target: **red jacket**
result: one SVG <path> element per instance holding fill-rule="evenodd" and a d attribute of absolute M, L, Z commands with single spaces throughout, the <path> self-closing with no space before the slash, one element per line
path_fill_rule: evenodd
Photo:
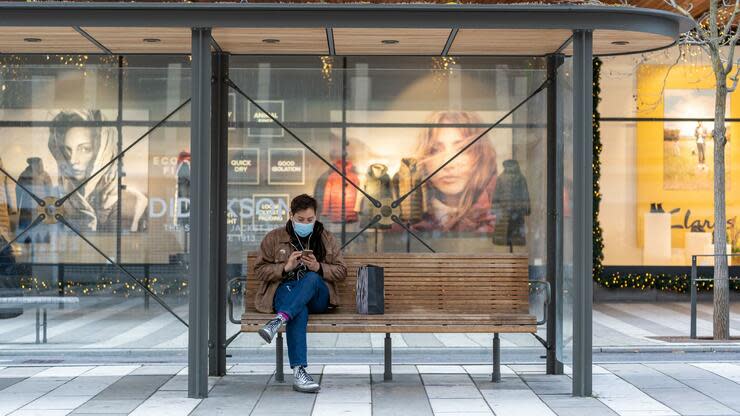
<path fill-rule="evenodd" d="M 342 176 L 333 171 L 328 178 L 324 190 L 322 205 L 322 217 L 331 222 L 342 222 Z M 358 216 L 354 209 L 357 197 L 357 192 L 356 188 L 347 182 L 345 190 L 345 222 L 357 222 Z M 348 179 L 359 186 L 359 179 L 351 162 L 347 161 L 345 164 L 345 171 Z M 341 171 L 342 162 L 338 160 L 334 162 L 334 166 Z"/>

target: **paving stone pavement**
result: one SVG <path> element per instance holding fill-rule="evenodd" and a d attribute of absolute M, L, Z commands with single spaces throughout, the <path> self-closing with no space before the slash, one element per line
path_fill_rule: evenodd
<path fill-rule="evenodd" d="M 209 377 L 209 397 L 201 400 L 187 398 L 187 379 L 184 365 L 48 366 L 0 366 L 0 416 L 59 415 L 112 415 L 123 414 L 143 416 L 214 415 L 278 416 L 283 415 L 330 416 L 336 415 L 423 416 L 429 415 L 572 416 L 740 415 L 740 364 L 728 362 L 677 363 L 605 363 L 594 366 L 594 397 L 574 398 L 570 393 L 571 380 L 567 367 L 565 375 L 544 375 L 540 365 L 519 364 L 502 367 L 502 382 L 491 383 L 488 365 L 395 365 L 393 381 L 384 381 L 381 365 L 311 365 L 308 370 L 323 384 L 319 394 L 295 393 L 291 387 L 291 373 L 287 370 L 285 383 L 275 382 L 272 366 L 263 364 L 238 364 L 229 366 L 226 377 Z"/>
<path fill-rule="evenodd" d="M 104 350 L 118 349 L 123 350 L 149 350 L 185 349 L 187 345 L 187 329 L 161 307 L 152 301 L 147 309 L 142 298 L 82 298 L 80 306 L 67 306 L 63 309 L 49 308 L 48 344 L 35 344 L 35 314 L 33 308 L 17 318 L 0 320 L 0 351 L 8 352 L 29 351 L 53 351 L 63 349 Z M 656 303 L 641 302 L 625 303 L 595 303 L 593 319 L 593 346 L 604 348 L 640 347 L 644 349 L 676 346 L 666 341 L 664 337 L 687 337 L 689 332 L 689 301 Z M 392 334 L 393 349 L 436 348 L 490 348 L 491 334 L 439 334 Z M 359 348 L 383 349 L 384 334 L 312 334 L 308 338 L 309 347 L 316 349 Z M 501 334 L 502 348 L 536 348 L 541 346 L 530 334 Z M 241 334 L 229 347 L 233 349 L 266 350 L 273 348 L 264 343 L 256 333 Z M 711 304 L 703 303 L 698 306 L 698 336 L 711 335 Z M 740 303 L 731 304 L 731 331 L 734 335 L 740 331 Z M 176 313 L 187 319 L 187 304 L 173 306 Z M 229 334 L 238 332 L 239 326 L 229 322 L 226 329 Z M 726 347 L 734 347 L 740 350 L 740 342 L 722 344 Z M 545 337 L 545 327 L 541 326 L 539 335 Z M 234 315 L 238 316 L 242 312 L 237 310 Z"/>

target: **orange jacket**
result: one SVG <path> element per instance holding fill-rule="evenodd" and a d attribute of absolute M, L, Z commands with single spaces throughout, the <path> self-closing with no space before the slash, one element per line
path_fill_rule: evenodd
<path fill-rule="evenodd" d="M 337 223 L 342 221 L 342 176 L 337 173 L 332 171 L 327 180 L 324 190 L 321 208 L 322 217 L 325 221 Z M 358 219 L 357 212 L 354 211 L 357 197 L 357 189 L 346 181 L 345 194 L 345 222 L 356 222 Z M 347 178 L 359 186 L 359 179 L 351 162 L 347 161 L 345 164 L 345 170 Z M 335 167 L 341 171 L 341 161 L 335 161 Z"/>

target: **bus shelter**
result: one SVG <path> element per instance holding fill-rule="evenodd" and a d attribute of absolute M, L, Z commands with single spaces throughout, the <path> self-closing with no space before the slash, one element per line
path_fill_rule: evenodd
<path fill-rule="evenodd" d="M 540 99 L 535 113 L 541 113 L 542 159 L 538 174 L 544 190 L 537 200 L 542 216 L 540 239 L 544 250 L 541 264 L 532 264 L 551 285 L 546 337 L 548 374 L 562 372 L 563 363 L 573 365 L 573 395 L 591 395 L 593 189 L 592 90 L 594 56 L 639 53 L 669 47 L 677 42 L 679 34 L 691 29 L 690 20 L 668 12 L 630 7 L 557 5 L 317 4 L 19 3 L 0 3 L 0 52 L 1 56 L 98 55 L 119 60 L 128 55 L 189 55 L 190 69 L 190 96 L 161 111 L 163 116 L 138 125 L 146 129 L 112 151 L 111 156 L 54 198 L 38 195 L 3 168 L 3 173 L 30 195 L 37 207 L 24 232 L 15 235 L 10 244 L 25 238 L 39 223 L 58 223 L 113 265 L 132 285 L 137 285 L 188 328 L 189 397 L 206 397 L 209 375 L 225 375 L 226 347 L 233 338 L 226 333 L 227 251 L 229 131 L 240 126 L 232 117 L 231 99 L 243 99 L 254 118 L 247 127 L 288 139 L 305 154 L 328 166 L 354 186 L 345 169 L 332 168 L 333 160 L 302 134 L 300 128 L 328 128 L 341 133 L 339 157 L 344 165 L 350 128 L 409 127 L 396 120 L 360 119 L 346 107 L 356 94 L 345 81 L 347 57 L 368 56 L 388 62 L 407 56 L 432 56 L 444 70 L 455 63 L 447 58 L 505 57 L 515 73 L 535 59 L 544 65 L 537 81 L 497 90 L 497 97 L 509 93 L 508 108 L 462 124 L 475 124 L 481 134 L 440 166 L 445 166 L 485 135 L 498 127 L 527 128 L 538 120 L 516 124 L 516 112 Z M 189 221 L 187 232 L 189 287 L 188 319 L 182 317 L 143 282 L 141 276 L 120 261 L 120 252 L 110 252 L 69 218 L 74 212 L 77 197 L 97 175 L 106 175 L 124 156 L 159 127 L 175 123 L 189 129 Z M 230 65 L 240 56 L 320 57 L 342 82 L 336 90 L 338 106 L 333 118 L 314 125 L 308 114 L 289 121 L 278 93 L 266 98 L 246 86 L 256 71 L 241 71 Z M 107 123 L 100 118 L 66 120 L 68 128 L 80 125 L 106 125 L 117 129 L 120 138 L 125 116 L 120 102 L 115 120 Z M 375 224 L 364 222 L 352 233 L 343 207 L 336 230 L 349 243 Z M 379 209 L 397 210 L 399 201 L 373 199 L 362 188 L 358 199 L 366 198 Z M 408 232 L 408 239 L 434 251 L 407 223 L 394 225 Z M 119 206 L 116 219 L 119 231 L 127 213 Z M 122 192 L 122 173 L 110 189 Z M 337 67 L 338 58 L 344 59 L 344 73 Z M 189 106 L 189 118 L 179 116 Z"/>

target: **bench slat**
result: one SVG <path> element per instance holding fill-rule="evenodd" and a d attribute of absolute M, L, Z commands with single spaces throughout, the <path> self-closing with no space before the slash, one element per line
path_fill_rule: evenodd
<path fill-rule="evenodd" d="M 70 304 L 79 303 L 79 298 L 77 297 L 42 296 L 16 296 L 12 297 L 0 297 L 0 304 L 29 305 L 56 304 Z"/>

